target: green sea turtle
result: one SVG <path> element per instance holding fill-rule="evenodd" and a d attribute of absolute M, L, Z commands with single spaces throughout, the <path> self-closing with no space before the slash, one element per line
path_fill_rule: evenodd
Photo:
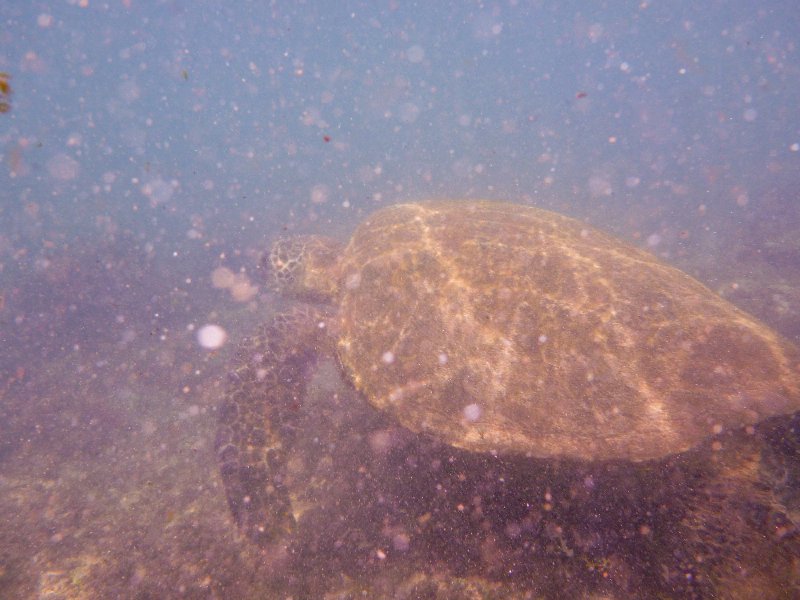
<path fill-rule="evenodd" d="M 279 240 L 263 260 L 277 286 L 296 303 L 243 342 L 220 409 L 216 450 L 230 507 L 241 530 L 260 545 L 286 536 L 296 527 L 285 475 L 295 433 L 294 416 L 306 393 L 307 371 L 321 355 L 336 356 L 346 377 L 370 404 L 413 433 L 425 434 L 466 452 L 526 458 L 534 461 L 565 460 L 580 464 L 646 464 L 696 450 L 701 463 L 725 445 L 746 447 L 754 460 L 726 458 L 716 467 L 708 489 L 722 489 L 732 482 L 760 490 L 759 469 L 764 442 L 749 442 L 760 424 L 788 418 L 800 409 L 800 353 L 789 342 L 688 275 L 582 222 L 544 210 L 502 202 L 467 200 L 401 204 L 378 210 L 358 226 L 347 244 L 313 235 Z M 743 442 L 728 443 L 730 432 L 741 432 Z M 683 520 L 702 521 L 702 507 Z"/>

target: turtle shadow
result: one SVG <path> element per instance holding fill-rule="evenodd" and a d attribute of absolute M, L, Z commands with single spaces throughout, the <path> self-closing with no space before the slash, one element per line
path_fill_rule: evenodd
<path fill-rule="evenodd" d="M 371 587 L 380 582 L 402 580 L 422 571 L 433 576 L 468 577 L 500 585 L 508 593 L 554 598 L 598 593 L 616 597 L 718 597 L 721 591 L 758 589 L 761 598 L 778 597 L 793 585 L 800 552 L 795 520 L 800 496 L 800 467 L 798 434 L 800 418 L 768 420 L 753 430 L 723 433 L 689 452 L 643 463 L 616 461 L 589 463 L 572 460 L 477 454 L 451 447 L 429 436 L 410 433 L 351 391 L 326 393 L 307 406 L 293 452 L 296 461 L 289 484 L 295 491 L 293 503 L 302 508 L 295 537 L 287 543 L 291 559 L 281 574 L 300 597 L 316 597 L 342 584 Z"/>

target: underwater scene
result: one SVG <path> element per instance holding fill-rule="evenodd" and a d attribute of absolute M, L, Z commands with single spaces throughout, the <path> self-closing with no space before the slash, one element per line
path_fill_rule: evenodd
<path fill-rule="evenodd" d="M 7 0 L 0 13 L 0 599 L 228 599 L 325 600 L 800 599 L 800 14 L 794 2 L 505 0 L 457 2 L 351 1 Z"/>

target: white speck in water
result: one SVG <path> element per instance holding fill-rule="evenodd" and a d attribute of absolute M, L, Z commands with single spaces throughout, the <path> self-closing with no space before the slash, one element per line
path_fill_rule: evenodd
<path fill-rule="evenodd" d="M 438 355 L 438 361 L 439 365 L 443 365 L 447 364 L 448 360 L 448 355 L 443 352 Z"/>
<path fill-rule="evenodd" d="M 406 53 L 409 62 L 414 63 L 420 63 L 424 59 L 425 53 L 424 49 L 418 45 L 414 45 L 409 47 Z"/>
<path fill-rule="evenodd" d="M 361 274 L 357 272 L 348 276 L 346 280 L 345 285 L 348 290 L 356 289 L 360 286 L 361 280 Z"/>
<path fill-rule="evenodd" d="M 384 363 L 388 365 L 393 363 L 395 359 L 395 357 L 394 353 L 390 351 L 387 351 L 383 353 L 382 358 L 381 358 Z"/>
<path fill-rule="evenodd" d="M 658 233 L 654 233 L 649 236 L 648 237 L 646 241 L 648 246 L 650 247 L 654 247 L 661 243 L 661 237 Z"/>
<path fill-rule="evenodd" d="M 48 28 L 53 25 L 54 19 L 52 15 L 44 13 L 37 16 L 37 25 L 42 28 Z"/>
<path fill-rule="evenodd" d="M 395 441 L 392 429 L 384 429 L 373 433 L 369 437 L 369 444 L 372 451 L 380 454 L 384 454 L 390 450 L 395 445 Z"/>
<path fill-rule="evenodd" d="M 469 422 L 473 422 L 477 421 L 480 417 L 482 413 L 481 407 L 477 403 L 473 403 L 464 407 L 463 412 L 464 418 Z"/>
<path fill-rule="evenodd" d="M 319 184 L 314 186 L 313 186 L 310 192 L 310 198 L 312 203 L 317 205 L 326 203 L 330 197 L 330 191 L 329 187 L 323 184 Z"/>
<path fill-rule="evenodd" d="M 543 334 L 542 334 L 538 337 L 538 341 L 541 345 L 542 344 L 546 343 L 548 338 L 547 335 Z"/>
<path fill-rule="evenodd" d="M 227 333 L 223 328 L 217 325 L 208 324 L 200 328 L 197 333 L 197 339 L 200 345 L 205 348 L 211 350 L 220 348 L 225 342 L 227 338 Z"/>

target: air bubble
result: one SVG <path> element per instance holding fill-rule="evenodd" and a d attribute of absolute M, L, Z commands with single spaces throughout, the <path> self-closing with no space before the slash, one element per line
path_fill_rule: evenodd
<path fill-rule="evenodd" d="M 223 328 L 217 325 L 208 324 L 200 328 L 197 333 L 197 339 L 199 344 L 204 348 L 212 350 L 220 348 L 224 344 L 227 339 L 227 333 Z"/>
<path fill-rule="evenodd" d="M 463 412 L 464 417 L 467 421 L 471 422 L 475 422 L 481 417 L 482 411 L 479 405 L 475 403 L 473 403 L 464 407 Z"/>

